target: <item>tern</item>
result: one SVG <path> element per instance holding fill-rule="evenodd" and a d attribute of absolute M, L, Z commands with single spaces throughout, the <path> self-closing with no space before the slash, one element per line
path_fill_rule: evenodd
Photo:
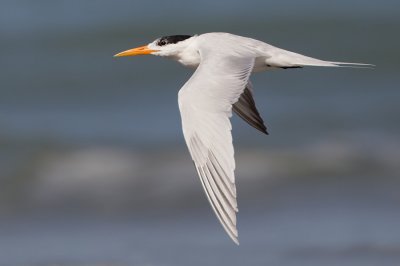
<path fill-rule="evenodd" d="M 301 68 L 306 66 L 337 67 L 345 66 L 352 67 L 366 67 L 373 66 L 368 64 L 325 61 L 281 49 L 261 41 L 227 33 L 207 33 L 199 35 L 175 35 L 161 37 L 146 45 L 124 51 L 114 57 L 144 55 L 153 55 L 166 57 L 177 61 L 185 66 L 196 69 L 194 73 L 179 91 L 178 100 L 184 137 L 202 185 L 209 201 L 216 215 L 226 232 L 235 243 L 239 244 L 236 223 L 237 201 L 234 171 L 235 167 L 234 152 L 231 133 L 232 127 L 230 121 L 233 111 L 251 126 L 268 135 L 267 129 L 256 107 L 253 97 L 253 86 L 249 79 L 251 73 L 277 69 Z"/>

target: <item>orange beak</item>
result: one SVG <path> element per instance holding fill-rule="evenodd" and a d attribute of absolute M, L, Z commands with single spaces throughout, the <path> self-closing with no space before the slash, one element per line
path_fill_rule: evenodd
<path fill-rule="evenodd" d="M 144 46 L 143 46 L 127 50 L 119 53 L 113 56 L 116 57 L 128 56 L 145 55 L 150 54 L 154 52 L 157 52 L 157 50 L 148 49 L 150 48 L 146 45 Z"/>

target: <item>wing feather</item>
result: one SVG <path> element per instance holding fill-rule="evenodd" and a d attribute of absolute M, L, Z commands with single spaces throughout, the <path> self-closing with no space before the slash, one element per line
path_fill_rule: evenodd
<path fill-rule="evenodd" d="M 238 210 L 236 198 L 236 192 L 234 172 L 235 167 L 230 118 L 232 114 L 232 104 L 238 101 L 245 88 L 254 65 L 254 57 L 245 55 L 245 51 L 238 51 L 234 56 L 221 53 L 210 55 L 209 50 L 203 47 L 200 51 L 201 62 L 194 74 L 179 92 L 179 106 L 181 114 L 184 137 L 207 197 L 217 217 L 225 230 L 234 242 L 238 244 L 238 234 L 236 226 L 236 214 Z"/>
<path fill-rule="evenodd" d="M 233 111 L 246 122 L 251 126 L 255 128 L 263 133 L 268 135 L 267 129 L 262 118 L 261 117 L 256 107 L 252 92 L 252 85 L 250 80 L 245 89 L 237 102 L 233 104 Z"/>

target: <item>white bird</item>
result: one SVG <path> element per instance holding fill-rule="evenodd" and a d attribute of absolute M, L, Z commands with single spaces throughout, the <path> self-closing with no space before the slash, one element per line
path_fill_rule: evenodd
<path fill-rule="evenodd" d="M 215 213 L 225 230 L 234 242 L 239 245 L 236 224 L 237 203 L 234 170 L 235 170 L 234 151 L 232 141 L 230 118 L 233 110 L 250 125 L 264 133 L 268 134 L 263 121 L 255 105 L 252 93 L 252 86 L 249 80 L 251 73 L 275 69 L 300 68 L 306 66 L 338 67 L 342 66 L 367 67 L 372 65 L 366 64 L 324 61 L 281 49 L 260 41 L 227 33 L 208 33 L 194 36 L 184 35 L 178 35 L 161 37 L 146 45 L 118 53 L 115 57 L 152 54 L 173 59 L 188 67 L 196 68 L 195 72 L 178 93 L 178 99 L 184 137 L 207 197 Z"/>

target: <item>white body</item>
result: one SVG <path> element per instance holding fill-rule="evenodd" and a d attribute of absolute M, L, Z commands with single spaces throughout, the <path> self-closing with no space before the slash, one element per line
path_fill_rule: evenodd
<path fill-rule="evenodd" d="M 196 68 L 200 63 L 201 59 L 199 51 L 207 45 L 212 48 L 213 52 L 217 54 L 224 51 L 232 54 L 230 55 L 246 56 L 255 58 L 255 64 L 252 72 L 258 72 L 267 70 L 271 68 L 310 66 L 321 66 L 334 67 L 347 65 L 354 66 L 371 66 L 367 64 L 352 63 L 334 62 L 321 60 L 285 50 L 257 40 L 228 33 L 204 33 L 206 34 L 196 35 L 186 40 L 176 44 L 170 49 L 152 53 L 154 55 L 165 56 L 177 61 L 183 65 L 192 68 Z M 155 50 L 160 49 L 155 42 L 149 44 L 148 47 Z"/>

